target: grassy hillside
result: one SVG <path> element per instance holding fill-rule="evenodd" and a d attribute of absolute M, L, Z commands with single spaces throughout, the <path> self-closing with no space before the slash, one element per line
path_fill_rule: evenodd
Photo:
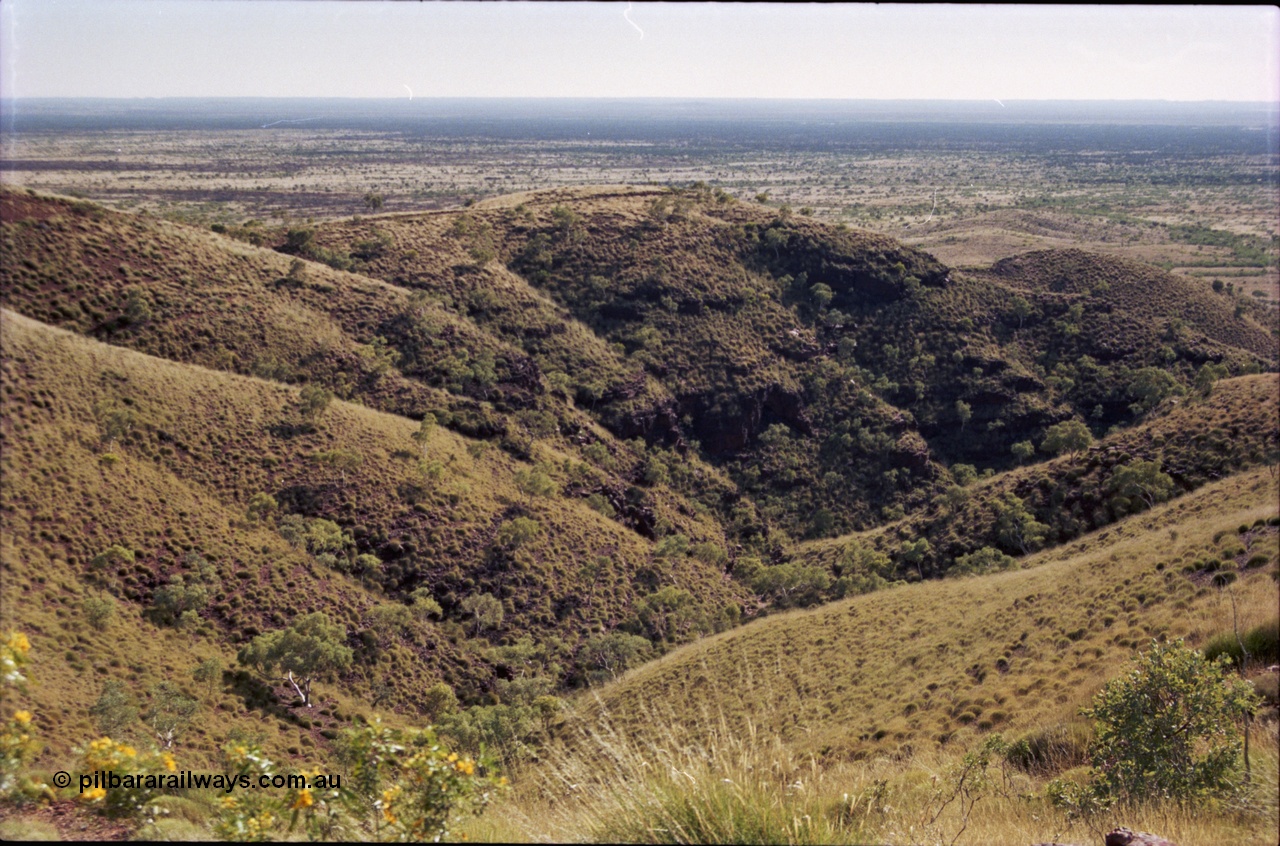
<path fill-rule="evenodd" d="M 735 730 L 750 724 L 766 736 L 777 735 L 802 750 L 836 758 L 887 753 L 905 744 L 920 750 L 993 729 L 1024 730 L 1063 718 L 1151 637 L 1184 637 L 1197 646 L 1232 624 L 1229 598 L 1196 563 L 1225 556 L 1246 628 L 1275 617 L 1277 526 L 1253 526 L 1276 515 L 1274 476 L 1261 469 L 1213 485 L 1060 548 L 1031 556 L 1024 569 L 989 576 L 906 585 L 810 610 L 775 616 L 685 647 L 598 691 L 584 706 L 629 736 L 641 737 L 723 715 Z"/>
<path fill-rule="evenodd" d="M 4 303 L 30 317 L 160 357 L 282 382 L 321 386 L 346 399 L 419 420 L 429 414 L 451 430 L 491 442 L 517 458 L 528 460 L 536 440 L 576 458 L 578 472 L 568 492 L 580 498 L 599 497 L 601 510 L 643 535 L 690 533 L 686 515 L 706 507 L 726 513 L 736 498 L 731 481 L 693 455 L 664 450 L 648 454 L 643 443 L 626 444 L 598 425 L 590 404 L 574 407 L 564 371 L 594 380 L 613 408 L 656 407 L 646 392 L 662 390 L 620 362 L 604 342 L 564 313 L 554 312 L 538 333 L 567 351 L 553 368 L 535 360 L 459 310 L 428 295 L 312 262 L 303 262 L 226 237 L 145 218 L 110 213 L 89 204 L 0 190 L 6 261 L 3 265 Z M 534 297 L 526 312 L 548 304 L 508 273 L 506 281 Z M 744 518 L 750 526 L 760 526 L 754 509 L 748 506 Z M 694 532 L 691 538 L 724 545 L 723 539 Z"/>
<path fill-rule="evenodd" d="M 661 476 L 730 526 L 732 542 L 772 555 L 792 536 L 826 537 L 869 526 L 925 506 L 951 482 L 945 465 L 961 461 L 1001 470 L 1014 465 L 1013 443 L 1041 441 L 1050 424 L 1075 417 L 1101 435 L 1112 426 L 1131 423 L 1188 386 L 1207 363 L 1221 376 L 1275 366 L 1274 339 L 1250 311 L 1235 313 L 1227 300 L 1148 267 L 1069 251 L 1010 260 L 984 273 L 958 273 L 880 236 L 829 226 L 704 190 L 583 189 L 508 197 L 456 212 L 385 216 L 286 229 L 241 228 L 224 232 L 302 258 L 298 262 L 228 237 L 10 191 L 3 194 L 6 246 L 24 260 L 5 265 L 7 302 L 30 316 L 161 356 L 285 381 L 315 383 L 383 410 L 418 418 L 429 411 L 458 432 L 491 439 L 521 458 L 535 439 L 560 435 L 559 449 L 580 455 L 593 422 L 620 439 L 642 438 L 655 455 L 622 447 L 624 471 L 595 488 L 627 522 L 652 536 L 657 525 L 618 495 L 629 483 Z"/>
<path fill-rule="evenodd" d="M 755 768 L 773 753 L 789 761 L 765 795 L 812 778 L 916 779 L 919 767 L 952 763 L 996 731 L 1066 746 L 1055 772 L 1082 761 L 1077 707 L 1151 637 L 1183 637 L 1200 646 L 1226 631 L 1233 609 L 1246 628 L 1275 621 L 1277 412 L 1276 337 L 1257 311 L 1148 267 L 1073 251 L 1030 254 L 963 273 L 884 237 L 824 224 L 697 186 L 686 189 L 598 188 L 516 195 L 445 212 L 356 218 L 317 225 L 190 227 L 65 199 L 0 188 L 0 616 L 34 643 L 28 705 L 45 746 L 38 767 L 66 766 L 74 744 L 104 729 L 103 703 L 118 685 L 134 703 L 121 735 L 145 744 L 168 683 L 199 702 L 179 744 L 187 762 L 211 765 L 226 738 L 257 739 L 282 762 L 333 762 L 341 730 L 376 713 L 399 725 L 435 722 L 450 745 L 495 751 L 521 780 L 518 801 L 488 837 L 633 839 L 634 829 L 525 826 L 553 792 L 659 750 L 728 749 Z M 316 708 L 236 660 L 242 648 L 314 611 L 335 621 L 352 665 L 320 682 Z M 833 825 L 782 839 L 917 839 L 902 819 L 834 808 L 823 806 L 783 814 Z M 1041 796 L 1046 768 L 1024 773 Z"/>
<path fill-rule="evenodd" d="M 194 635 L 228 650 L 315 609 L 341 620 L 363 660 L 342 688 L 368 697 L 376 684 L 385 707 L 420 715 L 425 690 L 442 678 L 466 701 L 487 701 L 502 665 L 489 646 L 531 634 L 568 675 L 582 639 L 632 619 L 638 600 L 661 584 L 685 591 L 712 628 L 718 612 L 745 599 L 744 589 L 692 556 L 654 556 L 653 544 L 576 500 L 526 494 L 515 483 L 523 465 L 499 450 L 468 450 L 476 444 L 438 427 L 424 449 L 411 438 L 414 422 L 339 401 L 326 411 L 313 431 L 295 435 L 297 391 L 277 384 L 174 364 L 71 335 L 6 312 L 4 316 L 5 571 L 13 623 L 69 644 L 88 638 L 106 659 L 114 629 L 92 634 L 75 625 L 80 601 L 92 593 L 108 593 L 135 616 L 153 607 L 158 591 L 178 575 L 204 584 L 208 595 Z M 290 543 L 285 528 L 290 512 L 308 520 L 339 519 L 343 536 L 321 552 L 310 535 Z M 504 621 L 477 634 L 461 604 L 469 596 L 485 593 L 502 600 Z M 425 586 L 444 616 L 376 612 L 378 605 L 404 610 L 412 592 Z M 63 666 L 37 673 L 50 680 L 87 667 L 85 661 L 49 652 L 42 659 Z M 315 461 L 316 454 L 337 450 L 358 455 L 359 467 L 345 472 Z M 106 410 L 131 412 L 129 431 L 104 444 Z M 259 493 L 271 493 L 282 506 L 274 517 L 249 517 L 249 503 Z M 132 560 L 95 566 L 94 559 L 117 544 L 132 552 Z M 51 592 L 69 607 L 56 619 L 42 598 Z M 559 467 L 561 457 L 548 450 L 539 456 L 546 466 Z M 503 530 L 514 523 L 530 530 L 524 538 Z"/>
<path fill-rule="evenodd" d="M 1061 549 L 1034 556 L 1026 570 L 914 585 L 763 620 L 683 648 L 575 701 L 576 717 L 542 767 L 522 775 L 523 791 L 499 813 L 495 831 L 530 838 L 610 837 L 654 842 L 761 837 L 798 842 L 1087 842 L 1118 824 L 1155 831 L 1184 844 L 1268 843 L 1277 825 L 1274 670 L 1252 670 L 1259 689 L 1272 690 L 1269 716 L 1255 727 L 1253 767 L 1258 786 L 1232 807 L 1125 806 L 1099 818 L 1071 819 L 1044 798 L 1045 785 L 1053 777 L 1081 778 L 1092 726 L 1077 714 L 1107 679 L 1116 677 L 1151 640 L 1180 638 L 1201 649 L 1239 629 L 1275 628 L 1278 543 L 1275 474 L 1260 470 L 1217 483 Z M 996 735 L 1027 744 L 969 786 L 981 805 L 944 803 L 971 754 Z"/>

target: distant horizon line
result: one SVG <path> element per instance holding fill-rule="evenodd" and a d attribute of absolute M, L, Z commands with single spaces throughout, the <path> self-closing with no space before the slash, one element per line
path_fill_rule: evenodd
<path fill-rule="evenodd" d="M 112 101 L 233 100 L 323 100 L 401 102 L 451 100 L 512 100 L 531 101 L 554 100 L 595 101 L 690 101 L 798 103 L 811 102 L 836 103 L 1069 103 L 1080 104 L 1091 103 L 1108 104 L 1131 103 L 1182 105 L 1199 105 L 1214 104 L 1271 106 L 1280 107 L 1280 100 L 1239 100 L 1217 99 L 1179 100 L 1163 98 L 1015 98 L 969 97 L 965 98 L 785 97 L 745 97 L 682 95 L 678 96 L 510 95 L 427 95 L 411 97 L 402 96 L 288 95 L 148 95 L 114 96 L 78 95 L 0 96 L 0 102 L 43 101 Z"/>

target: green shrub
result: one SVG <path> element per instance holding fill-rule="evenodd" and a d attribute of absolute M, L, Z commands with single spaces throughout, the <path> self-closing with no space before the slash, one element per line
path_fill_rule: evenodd
<path fill-rule="evenodd" d="M 113 598 L 106 594 L 87 596 L 82 600 L 81 607 L 87 621 L 94 629 L 100 631 L 104 630 L 116 612 L 116 604 Z"/>
<path fill-rule="evenodd" d="M 132 564 L 135 559 L 134 551 L 119 545 L 113 545 L 106 550 L 93 558 L 90 565 L 95 569 L 104 570 L 126 564 Z"/>
<path fill-rule="evenodd" d="M 1256 709 L 1260 698 L 1246 681 L 1226 677 L 1227 660 L 1212 660 L 1178 642 L 1165 645 L 1153 641 L 1149 651 L 1139 656 L 1127 675 L 1109 682 L 1082 714 L 1095 720 L 1097 740 L 1092 750 L 1092 791 L 1099 800 L 1163 798 L 1182 799 L 1228 794 L 1235 786 L 1242 743 L 1236 720 Z"/>
<path fill-rule="evenodd" d="M 957 558 L 952 568 L 948 571 L 947 575 L 964 575 L 975 574 L 980 575 L 1010 569 L 1016 566 L 1016 559 L 992 547 L 984 547 L 978 551 Z"/>

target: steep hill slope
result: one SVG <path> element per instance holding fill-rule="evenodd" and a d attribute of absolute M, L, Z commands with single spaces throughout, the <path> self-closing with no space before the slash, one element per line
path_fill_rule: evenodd
<path fill-rule="evenodd" d="M 840 572 L 851 548 L 877 548 L 891 557 L 904 577 L 946 573 L 963 556 L 989 546 L 1015 557 L 1043 545 L 1056 546 L 1148 506 L 1141 493 L 1121 490 L 1122 471 L 1153 464 L 1161 468 L 1152 475 L 1151 501 L 1162 501 L 1251 467 L 1280 460 L 1280 430 L 1277 426 L 1277 411 L 1280 407 L 1280 381 L 1271 373 L 1217 381 L 1208 396 L 1197 393 L 1179 402 L 1169 402 L 1137 426 L 1119 430 L 1083 450 L 1028 467 L 1018 468 L 964 487 L 954 486 L 923 509 L 897 522 L 858 535 L 807 542 L 794 548 L 797 559 Z M 1000 518 L 1013 500 L 1044 528 L 1035 542 L 1014 537 Z M 909 563 L 904 560 L 904 545 L 921 538 L 930 546 Z"/>
<path fill-rule="evenodd" d="M 1133 421 L 1190 381 L 1207 362 L 1235 374 L 1275 366 L 1275 342 L 1248 309 L 1237 314 L 1225 299 L 1140 265 L 1073 252 L 1020 257 L 983 273 L 959 274 L 884 237 L 828 226 L 698 188 L 681 191 L 615 188 L 544 192 L 491 201 L 461 211 L 375 217 L 278 231 L 249 226 L 227 232 L 308 260 L 292 261 L 214 234 L 7 190 L 1 197 L 7 250 L 23 260 L 5 263 L 6 303 L 32 316 L 162 356 L 290 381 L 314 382 L 381 409 L 418 418 L 429 411 L 458 432 L 493 439 L 516 457 L 527 457 L 532 440 L 550 437 L 570 455 L 598 440 L 593 421 L 619 439 L 642 437 L 650 447 L 605 444 L 614 460 L 592 461 L 610 478 L 581 489 L 605 497 L 623 522 L 651 536 L 661 532 L 650 503 L 622 495 L 629 485 L 661 477 L 730 526 L 730 542 L 775 555 L 790 534 L 822 537 L 868 526 L 924 506 L 950 482 L 945 464 L 964 461 L 999 469 L 1013 465 L 1012 444 L 1041 438 L 1049 425 L 1075 416 L 1101 432 Z"/>
<path fill-rule="evenodd" d="M 838 779 L 886 767 L 920 799 L 920 760 L 957 760 L 996 730 L 1027 739 L 1026 779 L 1067 767 L 1083 760 L 1077 707 L 1149 637 L 1223 637 L 1234 611 L 1244 627 L 1274 624 L 1278 542 L 1274 470 L 1280 451 L 1274 332 L 1255 311 L 1146 267 L 1076 252 L 1032 254 L 963 274 L 885 238 L 821 224 L 695 186 L 686 190 L 603 188 L 502 198 L 457 211 L 355 219 L 315 226 L 195 228 L 0 188 L 0 618 L 32 639 L 34 685 L 19 695 L 45 748 L 37 767 L 72 769 L 75 745 L 102 731 L 144 746 L 163 739 L 156 716 L 176 695 L 198 714 L 176 740 L 183 766 L 213 767 L 226 740 L 258 740 L 277 761 L 337 764 L 341 730 L 376 713 L 397 725 L 435 723 L 451 747 L 495 752 L 521 785 L 520 802 L 556 803 L 586 783 L 606 792 L 618 749 L 636 751 L 622 791 L 648 777 L 644 749 L 699 751 L 734 737 L 744 768 L 770 770 L 764 795 L 802 793 L 797 768 L 765 760 L 776 753 Z M 333 619 L 352 664 L 319 680 L 312 708 L 283 679 L 256 672 L 245 648 L 314 611 Z M 1087 423 L 1075 451 L 1031 464 L 1053 423 Z M 811 807 L 852 835 L 855 804 L 837 790 Z"/>
<path fill-rule="evenodd" d="M 686 514 L 707 507 L 727 514 L 737 498 L 731 482 L 691 454 L 676 463 L 670 451 L 647 454 L 643 444 L 626 445 L 598 425 L 589 410 L 567 402 L 567 370 L 597 386 L 611 409 L 654 408 L 664 403 L 662 388 L 625 363 L 600 339 L 561 310 L 550 310 L 536 332 L 564 353 L 548 368 L 440 298 L 283 255 L 221 236 L 142 217 L 110 213 L 89 204 L 4 190 L 0 194 L 4 262 L 0 267 L 4 303 L 26 315 L 118 345 L 178 361 L 285 382 L 323 386 L 341 397 L 419 420 L 428 414 L 456 432 L 490 441 L 517 458 L 528 459 L 535 441 L 550 443 L 579 462 L 570 493 L 581 498 L 600 497 L 617 520 L 651 539 L 658 533 L 691 533 Z M 504 303 L 522 291 L 532 297 L 529 314 L 549 304 L 508 273 L 511 291 L 480 290 Z M 724 545 L 723 538 L 693 531 L 691 538 Z M 743 517 L 749 525 L 760 526 L 750 505 Z"/>
<path fill-rule="evenodd" d="M 89 643 L 100 673 L 111 678 L 109 634 L 86 631 L 77 607 L 91 591 L 104 592 L 144 618 L 143 631 L 159 632 L 175 622 L 157 611 L 159 593 L 178 577 L 204 586 L 194 636 L 227 651 L 313 610 L 325 611 L 342 624 L 361 659 L 342 687 L 365 697 L 378 684 L 383 706 L 417 714 L 428 687 L 442 678 L 467 702 L 489 701 L 496 678 L 511 674 L 489 646 L 531 635 L 560 667 L 557 685 L 578 672 L 577 651 L 584 638 L 633 620 L 641 598 L 662 586 L 688 597 L 687 625 L 726 626 L 749 597 L 746 590 L 694 556 L 655 553 L 654 544 L 575 499 L 531 493 L 518 484 L 529 465 L 438 427 L 424 445 L 414 442 L 415 422 L 351 404 L 335 402 L 314 426 L 298 426 L 297 391 L 283 385 L 172 363 L 106 345 L 3 312 L 3 516 L 7 621 L 55 643 Z M 59 657 L 46 644 L 40 674 L 63 681 L 88 658 Z M 486 592 L 501 601 L 501 619 L 480 625 L 463 601 Z M 420 587 L 438 602 L 443 620 L 405 605 Z M 559 469 L 566 457 L 539 446 L 540 466 Z M 276 513 L 251 506 L 257 494 L 271 494 L 280 506 Z M 322 460 L 336 453 L 355 457 L 346 467 Z"/>
<path fill-rule="evenodd" d="M 1256 470 L 1212 485 L 1062 548 L 1032 556 L 1026 569 L 989 576 L 911 585 L 753 623 L 681 649 L 580 700 L 584 722 L 572 739 L 582 755 L 604 754 L 603 737 L 631 744 L 698 745 L 716 731 L 782 738 L 791 750 L 834 760 L 889 754 L 907 757 L 942 745 L 966 748 L 994 729 L 1016 734 L 1072 721 L 1077 707 L 1151 637 L 1183 637 L 1196 647 L 1232 626 L 1232 600 L 1221 587 L 1230 572 L 1242 630 L 1275 620 L 1277 538 L 1276 481 L 1269 470 Z M 1223 558 L 1218 581 L 1202 567 L 1211 558 Z"/>
<path fill-rule="evenodd" d="M 659 401 L 628 391 L 626 410 L 612 408 L 616 395 L 572 376 L 574 394 L 616 432 L 668 443 L 690 442 L 698 454 L 723 467 L 769 518 L 789 531 L 819 536 L 875 524 L 896 507 L 917 508 L 947 481 L 941 464 L 962 460 L 999 468 L 1012 466 L 1012 444 L 1041 437 L 1049 425 L 1076 416 L 1101 433 L 1113 425 L 1131 423 L 1211 361 L 1232 374 L 1276 366 L 1276 340 L 1249 307 L 1237 315 L 1229 301 L 1152 268 L 1075 252 L 1012 260 L 985 273 L 961 274 L 883 237 L 840 229 L 696 188 L 680 191 L 605 189 L 545 192 L 483 203 L 465 211 L 326 224 L 305 235 L 315 255 L 361 255 L 362 272 L 466 303 L 475 320 L 525 350 L 547 370 L 561 367 L 533 327 L 549 299 L 601 336 L 672 399 Z M 528 282 L 530 290 L 512 298 L 509 269 Z M 1172 382 L 1150 385 L 1150 367 L 1171 375 Z"/>

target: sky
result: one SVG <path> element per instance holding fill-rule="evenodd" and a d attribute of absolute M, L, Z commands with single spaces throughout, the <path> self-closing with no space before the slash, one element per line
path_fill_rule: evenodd
<path fill-rule="evenodd" d="M 644 97 L 856 99 L 1280 100 L 1280 9 L 1269 6 L 1023 6 L 850 4 L 366 2 L 315 0 L 0 0 L 0 97 Z"/>

